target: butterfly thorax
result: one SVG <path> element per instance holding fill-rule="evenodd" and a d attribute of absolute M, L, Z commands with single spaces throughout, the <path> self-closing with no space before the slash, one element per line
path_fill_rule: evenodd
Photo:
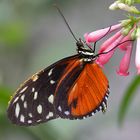
<path fill-rule="evenodd" d="M 80 58 L 84 58 L 82 59 L 86 62 L 91 62 L 95 60 L 96 59 L 94 51 L 91 49 L 84 47 L 84 44 L 81 40 L 76 43 L 77 46 L 77 50 L 78 54 L 82 57 Z"/>

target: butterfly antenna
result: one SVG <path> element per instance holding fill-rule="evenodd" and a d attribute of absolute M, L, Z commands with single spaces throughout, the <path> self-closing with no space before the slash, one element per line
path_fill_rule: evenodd
<path fill-rule="evenodd" d="M 95 57 L 97 57 L 103 54 L 106 54 L 112 51 L 118 47 L 118 46 L 122 44 L 130 41 L 130 42 L 135 40 L 127 40 L 118 44 L 114 47 L 108 51 L 106 52 L 102 52 L 96 55 Z"/>
<path fill-rule="evenodd" d="M 77 42 L 78 42 L 78 40 L 74 34 L 67 21 L 60 9 L 56 4 L 52 5 L 57 9 L 63 19 L 69 30 L 72 35 Z"/>

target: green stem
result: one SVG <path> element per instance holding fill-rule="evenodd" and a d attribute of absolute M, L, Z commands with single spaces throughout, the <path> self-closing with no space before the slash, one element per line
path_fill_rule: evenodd
<path fill-rule="evenodd" d="M 138 76 L 140 75 L 136 76 L 130 84 L 125 93 L 120 105 L 120 107 L 118 115 L 118 120 L 120 127 L 124 121 L 124 119 L 128 110 L 129 106 L 131 103 L 134 97 L 137 92 L 136 91 L 140 86 L 140 76 Z"/>

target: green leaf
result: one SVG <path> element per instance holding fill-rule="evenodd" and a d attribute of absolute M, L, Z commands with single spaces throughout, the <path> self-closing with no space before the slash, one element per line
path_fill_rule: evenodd
<path fill-rule="evenodd" d="M 10 96 L 11 90 L 8 88 L 4 86 L 1 86 L 0 84 L 0 115 L 4 113 L 5 111 L 6 113 L 6 107 L 7 109 L 8 102 L 10 98 Z"/>
<path fill-rule="evenodd" d="M 120 105 L 120 107 L 118 115 L 118 119 L 119 125 L 123 125 L 122 124 L 124 121 L 124 119 L 126 115 L 126 113 L 130 104 L 131 104 L 133 98 L 136 93 L 136 91 L 140 85 L 140 76 L 136 76 L 130 84 L 125 93 Z"/>

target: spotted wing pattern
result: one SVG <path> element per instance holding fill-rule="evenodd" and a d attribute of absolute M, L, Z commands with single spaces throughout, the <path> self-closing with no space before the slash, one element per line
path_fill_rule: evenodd
<path fill-rule="evenodd" d="M 102 110 L 103 112 L 106 110 L 107 104 L 107 98 L 109 93 L 108 88 L 109 87 L 107 78 L 106 77 L 99 66 L 95 63 L 86 63 L 80 60 L 78 64 L 78 62 L 73 65 L 67 74 L 63 75 L 58 83 L 56 90 L 55 105 L 57 109 L 57 114 L 63 118 L 74 119 L 82 119 L 93 115 L 98 111 Z"/>
<path fill-rule="evenodd" d="M 65 72 L 66 71 L 74 64 L 77 60 L 79 56 L 75 55 L 61 60 L 34 75 L 23 84 L 20 87 L 16 92 L 14 96 L 9 103 L 8 111 L 7 109 L 9 119 L 15 124 L 28 126 L 31 125 L 35 125 L 59 117 L 56 113 L 53 103 L 54 101 L 54 95 L 57 84 L 59 80 Z"/>
<path fill-rule="evenodd" d="M 59 117 L 63 118 L 72 119 L 82 119 L 89 116 L 94 115 L 98 111 L 102 110 L 104 112 L 107 106 L 107 99 L 109 92 L 108 86 L 109 87 L 107 78 L 106 77 L 99 66 L 93 62 L 85 62 L 83 57 L 79 55 L 76 55 L 63 59 L 57 62 L 45 69 L 32 76 L 32 77 L 23 84 L 20 87 L 16 92 L 14 97 L 10 101 L 8 109 L 8 117 L 14 124 L 27 126 L 34 125 L 48 121 Z"/>

